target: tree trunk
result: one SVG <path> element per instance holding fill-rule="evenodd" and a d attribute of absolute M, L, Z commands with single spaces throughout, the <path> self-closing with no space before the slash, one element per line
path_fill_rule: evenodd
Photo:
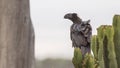
<path fill-rule="evenodd" d="M 30 17 L 30 13 L 29 0 L 0 0 L 0 68 L 34 68 L 34 32 Z"/>

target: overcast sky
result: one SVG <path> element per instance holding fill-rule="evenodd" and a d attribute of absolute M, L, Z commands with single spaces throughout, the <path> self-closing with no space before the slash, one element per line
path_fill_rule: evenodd
<path fill-rule="evenodd" d="M 120 0 L 30 0 L 31 18 L 34 26 L 35 32 L 35 37 L 36 35 L 35 42 L 35 55 L 37 59 L 54 58 L 65 58 L 72 59 L 73 55 L 73 49 L 71 44 L 70 35 L 70 27 L 72 24 L 72 22 L 68 20 L 63 19 L 63 18 L 66 13 L 70 13 L 73 12 L 78 13 L 79 17 L 80 17 L 84 20 L 86 20 L 90 19 L 92 21 L 90 22 L 93 28 L 93 34 L 96 34 L 96 28 L 100 26 L 100 25 L 104 25 L 108 24 L 111 25 L 112 23 L 112 19 L 115 14 L 120 14 Z"/>

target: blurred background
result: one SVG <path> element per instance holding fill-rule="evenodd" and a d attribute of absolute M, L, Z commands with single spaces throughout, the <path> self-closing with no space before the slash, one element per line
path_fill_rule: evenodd
<path fill-rule="evenodd" d="M 30 0 L 31 17 L 33 25 L 34 25 L 35 33 L 35 52 L 36 62 L 37 68 L 73 68 L 72 61 L 71 62 L 73 55 L 73 50 L 70 38 L 70 27 L 72 24 L 72 22 L 63 18 L 66 13 L 70 13 L 74 12 L 78 14 L 81 19 L 86 20 L 90 19 L 91 20 L 90 24 L 92 25 L 93 31 L 93 35 L 96 34 L 96 28 L 103 24 L 105 25 L 109 24 L 110 26 L 112 23 L 112 19 L 115 14 L 120 14 L 120 0 Z M 47 63 L 47 67 L 46 65 Z"/>

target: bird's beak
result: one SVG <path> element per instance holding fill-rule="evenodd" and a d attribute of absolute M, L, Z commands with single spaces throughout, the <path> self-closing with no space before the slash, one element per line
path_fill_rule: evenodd
<path fill-rule="evenodd" d="M 65 14 L 64 19 L 67 19 L 67 15 L 66 16 Z"/>

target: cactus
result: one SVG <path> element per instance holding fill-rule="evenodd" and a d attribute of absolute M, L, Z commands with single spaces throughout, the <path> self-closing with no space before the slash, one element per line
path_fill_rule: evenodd
<path fill-rule="evenodd" d="M 94 59 L 92 55 L 87 53 L 84 58 L 83 62 L 82 66 L 83 64 L 82 68 L 95 68 L 95 67 L 94 63 L 95 65 Z"/>
<path fill-rule="evenodd" d="M 95 59 L 97 59 L 98 55 L 98 49 L 97 40 L 97 36 L 95 35 L 93 35 L 91 41 L 91 46 Z"/>
<path fill-rule="evenodd" d="M 99 46 L 98 55 L 98 59 L 100 68 L 104 68 L 104 64 L 103 55 L 103 30 L 101 25 L 97 30 L 98 33 L 97 34 Z"/>
<path fill-rule="evenodd" d="M 119 68 L 120 68 L 120 52 L 119 54 L 120 50 L 120 15 L 115 15 L 113 19 L 113 23 L 114 31 L 114 40 L 115 50 L 116 56 L 118 67 Z"/>
<path fill-rule="evenodd" d="M 95 65 L 94 63 L 94 68 L 98 68 L 99 66 L 98 59 L 98 55 L 99 45 L 97 35 L 93 35 L 91 41 L 91 47 L 94 55 L 94 59 Z"/>
<path fill-rule="evenodd" d="M 119 68 L 120 68 L 120 15 L 115 15 L 113 19 L 113 23 L 114 33 L 114 40 L 115 50 L 116 56 L 118 67 Z"/>
<path fill-rule="evenodd" d="M 74 51 L 74 56 L 72 61 L 74 65 L 75 68 L 95 68 L 94 61 L 94 59 L 92 55 L 90 54 L 86 54 L 84 58 L 82 56 L 81 52 L 79 48 L 75 48 Z"/>
<path fill-rule="evenodd" d="M 117 68 L 116 54 L 115 55 L 114 42 L 113 42 L 113 38 L 114 38 L 114 31 L 112 26 L 106 26 L 106 31 L 105 31 L 105 34 L 106 36 L 104 37 L 104 42 L 103 43 L 104 43 L 104 49 L 106 49 L 106 50 L 104 50 L 104 54 L 108 54 L 108 57 L 104 58 L 105 63 L 107 64 L 108 63 L 108 67 L 105 68 Z M 105 53 L 107 51 L 108 53 Z M 104 65 L 107 66 L 107 65 Z M 105 41 L 106 40 L 106 42 Z M 108 51 L 107 50 L 108 50 Z M 105 55 L 104 55 L 105 56 Z M 106 59 L 107 59 L 107 60 Z M 105 60 L 106 60 L 106 61 Z"/>
<path fill-rule="evenodd" d="M 100 44 L 99 53 L 98 59 L 100 63 L 100 67 L 102 68 L 106 67 L 104 68 L 117 68 L 117 64 L 115 52 L 113 39 L 114 33 L 113 27 L 108 25 L 103 25 L 99 27 L 98 30 L 99 44 Z M 104 65 L 103 63 L 104 61 Z"/>
<path fill-rule="evenodd" d="M 86 54 L 84 58 L 82 58 L 82 56 L 81 52 L 79 48 L 75 48 L 74 51 L 74 56 L 72 60 L 73 63 L 75 68 L 95 68 L 94 63 L 94 59 L 92 55 L 90 54 Z"/>
<path fill-rule="evenodd" d="M 81 52 L 79 48 L 75 48 L 74 51 L 74 56 L 72 60 L 73 63 L 75 68 L 82 68 L 82 56 Z"/>

